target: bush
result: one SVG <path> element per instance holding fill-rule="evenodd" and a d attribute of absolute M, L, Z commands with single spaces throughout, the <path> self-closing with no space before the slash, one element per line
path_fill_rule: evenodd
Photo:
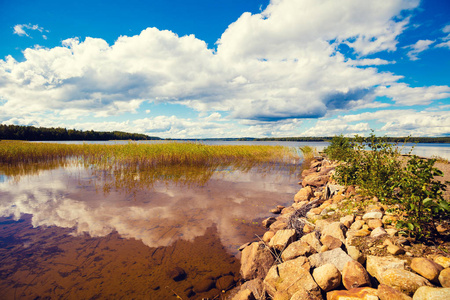
<path fill-rule="evenodd" d="M 441 171 L 434 167 L 435 159 L 421 159 L 416 156 L 411 156 L 405 159 L 401 156 L 401 151 L 397 144 L 388 143 L 386 138 L 376 137 L 373 133 L 367 138 L 356 136 L 353 142 L 341 136 L 336 138 L 335 142 L 330 144 L 331 150 L 327 148 L 325 152 L 333 156 L 329 157 L 336 160 L 338 156 L 344 163 L 337 167 L 335 178 L 339 183 L 347 185 L 358 185 L 367 195 L 378 197 L 382 203 L 395 205 L 402 214 L 404 218 L 397 223 L 398 228 L 404 228 L 417 239 L 431 236 L 435 231 L 435 222 L 442 218 L 448 218 L 450 214 L 449 204 L 442 195 L 446 185 L 434 180 L 435 176 L 443 175 Z"/>

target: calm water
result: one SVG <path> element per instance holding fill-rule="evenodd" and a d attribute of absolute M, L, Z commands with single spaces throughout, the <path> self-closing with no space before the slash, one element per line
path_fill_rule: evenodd
<path fill-rule="evenodd" d="M 75 165 L 56 166 L 43 164 L 20 170 L 6 172 L 12 176 L 0 176 L 0 299 L 33 299 L 49 297 L 56 299 L 176 299 L 176 294 L 185 299 L 198 299 L 220 295 L 226 281 L 238 281 L 239 262 L 236 256 L 238 245 L 254 240 L 264 232 L 260 221 L 270 215 L 269 210 L 277 205 L 290 203 L 298 189 L 297 174 L 288 169 L 273 165 L 270 170 L 258 167 L 245 171 L 229 167 L 206 173 L 206 177 L 191 169 L 163 170 L 135 173 L 126 171 L 117 173 L 88 169 Z M 185 270 L 186 276 L 177 282 L 170 277 L 176 268 Z M 1 175 L 7 171 L 0 169 Z"/>
<path fill-rule="evenodd" d="M 412 154 L 414 154 L 423 157 L 427 157 L 438 156 L 450 160 L 450 143 L 423 143 L 417 144 L 407 143 L 401 153 L 407 154 L 412 148 Z M 298 147 L 308 145 L 314 147 L 319 151 L 321 151 L 330 144 L 327 142 L 296 142 L 274 141 L 201 141 L 201 143 L 209 145 L 278 145 L 290 147 Z M 86 143 L 115 144 L 121 144 L 128 143 L 128 141 L 87 141 Z M 167 141 L 138 141 L 138 143 L 167 143 Z M 78 141 L 68 142 L 64 141 L 63 143 L 69 143 L 82 144 L 82 141 Z"/>

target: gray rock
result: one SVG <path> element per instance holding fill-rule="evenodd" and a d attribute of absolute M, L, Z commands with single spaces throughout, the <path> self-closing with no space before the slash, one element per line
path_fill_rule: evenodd
<path fill-rule="evenodd" d="M 375 228 L 370 234 L 370 237 L 375 238 L 379 238 L 385 236 L 389 235 L 388 234 L 385 230 L 385 229 L 381 227 L 379 227 Z"/>
<path fill-rule="evenodd" d="M 364 214 L 362 218 L 363 220 L 372 219 L 382 219 L 383 215 L 383 213 L 378 211 L 372 211 L 374 212 L 369 212 Z"/>
<path fill-rule="evenodd" d="M 340 272 L 342 272 L 346 263 L 354 260 L 349 256 L 340 248 L 336 248 L 336 249 L 331 250 L 320 253 L 314 254 L 309 257 L 310 263 L 312 267 L 319 267 L 326 264 L 330 263 L 334 265 Z"/>
<path fill-rule="evenodd" d="M 450 288 L 435 288 L 424 286 L 418 288 L 416 292 L 414 293 L 413 300 L 446 300 L 450 299 Z"/>
<path fill-rule="evenodd" d="M 384 257 L 372 256 L 367 256 L 366 265 L 366 269 L 370 275 L 374 277 L 380 282 L 380 274 L 389 269 L 404 269 L 405 267 L 406 260 L 402 260 L 391 256 Z"/>

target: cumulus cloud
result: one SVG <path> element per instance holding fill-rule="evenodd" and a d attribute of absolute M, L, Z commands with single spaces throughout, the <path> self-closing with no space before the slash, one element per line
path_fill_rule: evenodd
<path fill-rule="evenodd" d="M 265 10 L 258 14 L 245 13 L 228 27 L 217 42 L 217 49 L 209 49 L 205 42 L 190 35 L 180 37 L 169 31 L 149 27 L 136 36 L 121 36 L 111 45 L 102 39 L 88 37 L 83 42 L 75 38 L 65 40 L 60 47 L 26 49 L 24 53 L 25 61 L 19 62 L 10 56 L 0 61 L 0 120 L 5 122 L 14 118 L 69 118 L 77 119 L 83 116 L 106 117 L 139 110 L 144 102 L 160 103 L 165 102 L 185 105 L 201 113 L 210 114 L 215 111 L 226 112 L 227 118 L 256 121 L 260 133 L 269 121 L 276 125 L 276 133 L 284 120 L 296 120 L 304 118 L 319 118 L 334 112 L 378 105 L 374 100 L 379 95 L 384 95 L 403 105 L 413 105 L 422 97 L 427 103 L 442 98 L 448 91 L 448 86 L 412 88 L 397 81 L 403 77 L 387 72 L 379 72 L 374 66 L 391 63 L 373 56 L 382 51 L 396 51 L 398 37 L 408 25 L 410 12 L 419 5 L 419 1 L 394 0 L 388 1 L 327 0 L 322 2 L 303 0 L 273 0 Z M 164 122 L 148 122 L 156 127 L 147 129 L 156 132 L 162 128 L 177 127 L 165 118 Z M 350 59 L 338 50 L 345 44 L 358 58 Z M 399 89 L 415 96 L 412 100 L 398 94 Z"/>
<path fill-rule="evenodd" d="M 428 49 L 429 49 L 430 45 L 434 43 L 436 41 L 428 40 L 420 40 L 415 43 L 415 44 L 404 47 L 404 48 L 409 49 L 411 49 L 407 54 L 410 60 L 414 61 L 419 59 L 418 56 L 420 53 Z"/>
<path fill-rule="evenodd" d="M 48 30 L 46 30 L 38 25 L 26 24 L 18 24 L 13 27 L 13 34 L 16 34 L 20 36 L 25 36 L 30 37 L 26 30 L 38 31 L 42 33 L 45 32 L 48 32 Z M 42 35 L 43 39 L 47 39 L 47 36 L 43 34 Z"/>
<path fill-rule="evenodd" d="M 447 36 L 446 36 L 441 39 L 443 42 L 440 43 L 435 46 L 436 47 L 445 47 L 450 49 L 450 25 L 446 25 L 443 29 L 442 27 L 442 32 L 447 33 Z"/>

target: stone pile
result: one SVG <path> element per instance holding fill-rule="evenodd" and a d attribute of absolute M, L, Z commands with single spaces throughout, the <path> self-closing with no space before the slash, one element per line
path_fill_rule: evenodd
<path fill-rule="evenodd" d="M 398 235 L 398 231 L 392 226 L 397 217 L 386 212 L 387 208 L 375 199 L 361 211 L 351 209 L 350 204 L 364 200 L 355 187 L 346 187 L 338 185 L 332 180 L 337 164 L 318 156 L 311 163 L 310 168 L 302 172 L 301 190 L 295 195 L 292 207 L 278 207 L 271 212 L 280 213 L 277 218 L 273 217 L 264 220 L 263 224 L 268 230 L 260 240 L 243 246 L 241 258 L 241 275 L 243 284 L 236 288 L 230 299 L 237 300 L 264 299 L 285 299 L 289 300 L 312 299 L 374 299 L 412 299 L 416 300 L 429 299 L 450 299 L 450 258 L 446 256 L 423 257 L 423 253 L 413 251 L 409 245 L 410 241 Z M 343 215 L 343 207 L 347 207 L 347 214 Z"/>

